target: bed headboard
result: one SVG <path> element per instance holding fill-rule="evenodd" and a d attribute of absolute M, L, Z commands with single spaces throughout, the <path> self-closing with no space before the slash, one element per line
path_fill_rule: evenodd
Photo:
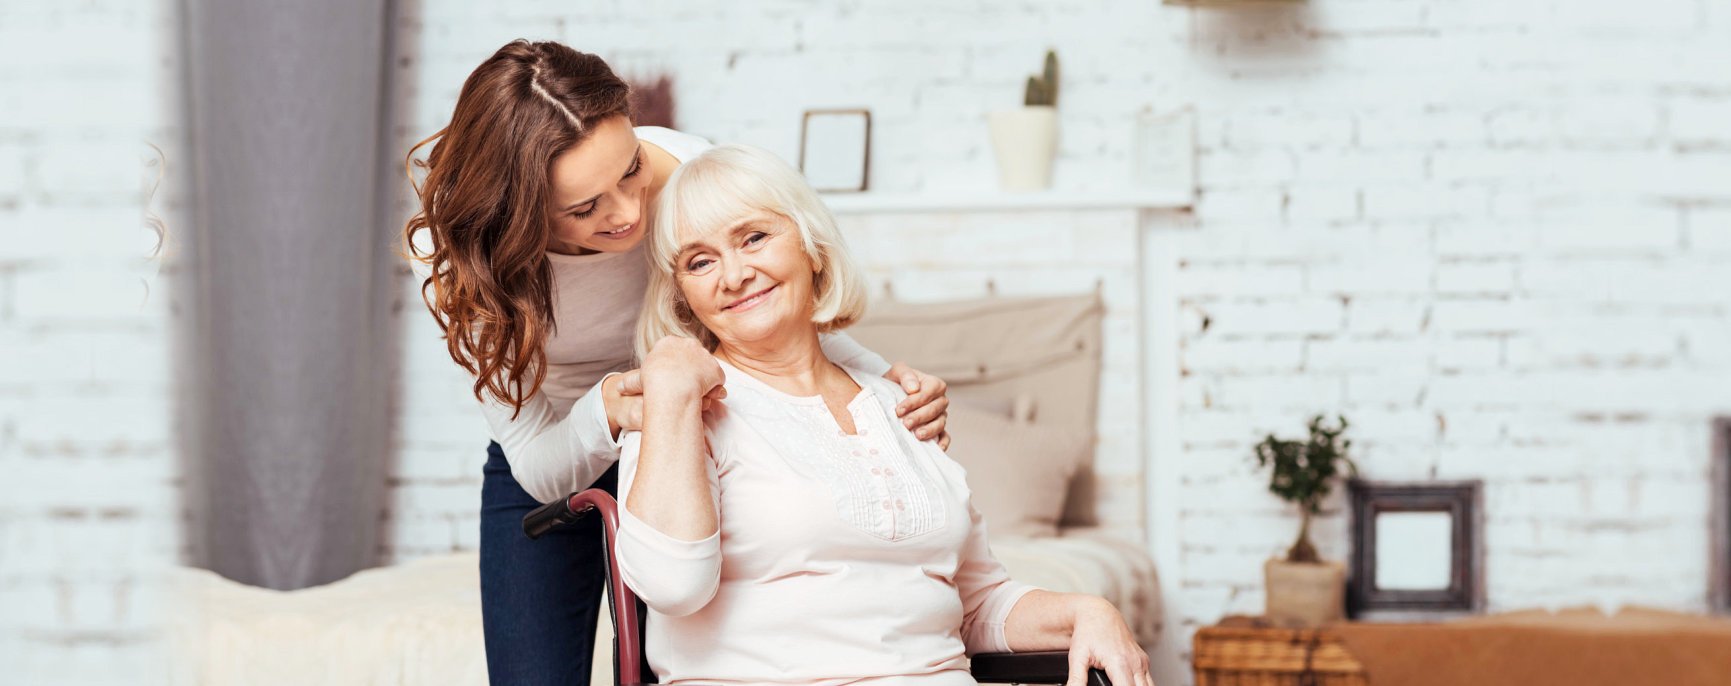
<path fill-rule="evenodd" d="M 893 362 L 900 361 L 946 380 L 952 401 L 1010 413 L 1017 403 L 1032 401 L 1031 412 L 1035 422 L 1078 429 L 1091 436 L 1095 432 L 1100 382 L 1103 306 L 1098 292 L 1083 295 L 1048 297 L 991 297 L 958 301 L 917 303 L 886 299 L 874 300 L 865 317 L 846 331 L 858 342 Z M 1071 485 L 1066 502 L 1065 525 L 1095 524 L 1092 464 L 1085 464 Z"/>

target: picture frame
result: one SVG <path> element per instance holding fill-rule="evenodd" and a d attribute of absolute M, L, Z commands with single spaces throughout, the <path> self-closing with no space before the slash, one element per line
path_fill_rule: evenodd
<path fill-rule="evenodd" d="M 862 192 L 868 190 L 870 169 L 871 113 L 867 108 L 815 109 L 805 111 L 802 122 L 799 169 L 818 192 Z"/>
<path fill-rule="evenodd" d="M 1424 482 L 1401 483 L 1354 480 L 1349 483 L 1353 543 L 1347 592 L 1348 616 L 1355 619 L 1406 619 L 1476 613 L 1484 608 L 1482 481 Z"/>

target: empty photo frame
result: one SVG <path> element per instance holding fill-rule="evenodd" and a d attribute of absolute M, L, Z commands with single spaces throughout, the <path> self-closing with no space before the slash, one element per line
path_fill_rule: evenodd
<path fill-rule="evenodd" d="M 867 190 L 869 176 L 869 159 L 871 136 L 871 114 L 867 109 L 821 109 L 806 111 L 804 115 L 799 161 L 800 169 L 814 188 L 821 192 L 857 192 Z"/>
<path fill-rule="evenodd" d="M 1483 607 L 1482 486 L 1480 482 L 1379 483 L 1353 480 L 1349 485 L 1353 518 L 1353 550 L 1348 587 L 1348 610 L 1351 617 L 1363 619 L 1410 617 L 1416 615 L 1473 613 Z"/>

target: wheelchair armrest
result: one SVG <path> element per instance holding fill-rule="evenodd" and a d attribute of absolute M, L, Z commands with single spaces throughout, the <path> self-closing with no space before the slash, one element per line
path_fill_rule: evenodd
<path fill-rule="evenodd" d="M 975 680 L 984 683 L 1038 684 L 1064 684 L 1068 679 L 1068 653 L 1061 651 L 1046 652 L 1008 653 L 984 653 L 971 656 L 971 671 Z M 1112 686 L 1104 671 L 1090 668 L 1088 679 L 1089 686 Z"/>

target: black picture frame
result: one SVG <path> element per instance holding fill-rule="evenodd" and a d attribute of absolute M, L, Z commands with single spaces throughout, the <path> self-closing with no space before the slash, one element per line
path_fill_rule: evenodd
<path fill-rule="evenodd" d="M 1444 482 L 1377 482 L 1353 480 L 1348 483 L 1351 504 L 1353 543 L 1347 592 L 1348 616 L 1354 619 L 1402 619 L 1476 613 L 1484 608 L 1483 558 L 1482 482 L 1477 480 Z M 1377 520 L 1384 513 L 1442 512 L 1450 516 L 1449 577 L 1447 588 L 1432 590 L 1384 589 L 1377 585 Z"/>

